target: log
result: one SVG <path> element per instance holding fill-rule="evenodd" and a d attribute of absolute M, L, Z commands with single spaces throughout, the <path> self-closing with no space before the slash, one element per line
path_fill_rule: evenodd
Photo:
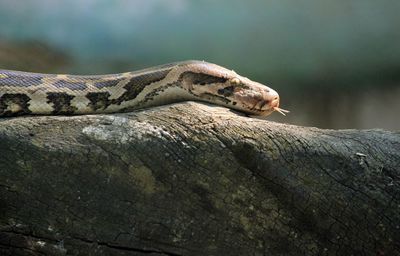
<path fill-rule="evenodd" d="M 0 119 L 0 255 L 400 255 L 400 133 L 381 130 L 327 130 L 289 125 L 251 118 L 224 108 L 192 102 L 186 102 L 128 113 L 101 115 L 71 116 L 43 116 L 8 118 Z"/>

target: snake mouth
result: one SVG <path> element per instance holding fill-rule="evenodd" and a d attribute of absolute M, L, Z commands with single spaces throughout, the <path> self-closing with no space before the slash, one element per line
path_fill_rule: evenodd
<path fill-rule="evenodd" d="M 290 111 L 280 108 L 279 107 L 279 98 L 277 102 L 278 103 L 272 102 L 271 107 L 272 111 L 275 111 L 283 115 L 283 116 L 287 116 L 285 115 L 290 112 Z"/>
<path fill-rule="evenodd" d="M 271 105 L 271 109 L 274 111 L 276 111 L 281 114 L 285 116 L 287 115 L 285 114 L 290 112 L 290 111 L 280 108 L 279 107 L 279 97 L 277 96 L 272 100 Z"/>
<path fill-rule="evenodd" d="M 285 116 L 287 115 L 285 114 L 290 112 L 290 111 L 280 108 L 279 107 L 279 97 L 277 96 L 272 100 L 271 105 L 271 109 L 272 107 L 273 111 L 276 111 Z"/>
<path fill-rule="evenodd" d="M 257 103 L 250 109 L 253 111 L 257 112 L 259 115 L 266 116 L 270 114 L 275 111 L 278 112 L 283 115 L 286 116 L 286 113 L 289 113 L 290 111 L 283 109 L 279 107 L 280 100 L 278 95 L 275 95 L 272 100 L 268 99 L 264 99 L 257 101 Z"/>

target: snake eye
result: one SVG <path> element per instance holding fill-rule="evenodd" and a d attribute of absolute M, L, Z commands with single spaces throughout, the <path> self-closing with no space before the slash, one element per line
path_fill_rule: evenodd
<path fill-rule="evenodd" d="M 232 85 L 237 86 L 241 84 L 241 83 L 240 79 L 239 79 L 235 77 L 236 78 L 232 78 L 230 82 Z"/>

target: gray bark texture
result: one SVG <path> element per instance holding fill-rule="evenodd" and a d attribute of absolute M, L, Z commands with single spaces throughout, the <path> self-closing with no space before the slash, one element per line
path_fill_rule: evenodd
<path fill-rule="evenodd" d="M 400 133 L 380 130 L 326 130 L 282 124 L 247 117 L 227 109 L 198 103 L 188 102 L 128 113 L 120 114 L 62 117 L 56 116 L 0 118 L 0 255 L 400 255 Z"/>

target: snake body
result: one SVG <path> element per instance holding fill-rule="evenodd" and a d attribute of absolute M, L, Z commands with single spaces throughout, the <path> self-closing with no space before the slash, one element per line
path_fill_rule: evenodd
<path fill-rule="evenodd" d="M 254 115 L 267 115 L 274 111 L 279 105 L 279 96 L 275 91 L 268 87 L 248 79 L 237 74 L 233 71 L 214 64 L 202 61 L 183 61 L 154 67 L 137 71 L 117 74 L 106 75 L 84 76 L 53 74 L 45 74 L 6 70 L 0 70 L 0 117 L 27 115 L 68 115 L 125 112 L 148 107 L 189 100 L 203 101 L 224 106 Z"/>

